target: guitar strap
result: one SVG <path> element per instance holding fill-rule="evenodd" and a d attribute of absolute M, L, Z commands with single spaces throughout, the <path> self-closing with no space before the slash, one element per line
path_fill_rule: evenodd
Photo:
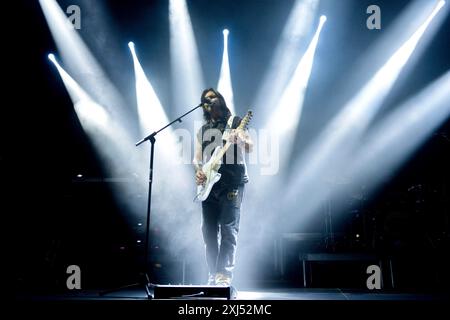
<path fill-rule="evenodd" d="M 230 116 L 227 121 L 227 124 L 224 130 L 222 137 L 222 138 L 225 142 L 228 138 L 229 133 L 232 128 L 233 123 L 236 116 Z"/>
<path fill-rule="evenodd" d="M 236 116 L 231 116 L 228 118 L 227 125 L 226 129 L 232 129 L 232 125 Z"/>

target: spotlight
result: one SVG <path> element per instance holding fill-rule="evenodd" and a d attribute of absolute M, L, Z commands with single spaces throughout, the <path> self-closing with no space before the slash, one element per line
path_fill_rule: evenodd
<path fill-rule="evenodd" d="M 133 42 L 128 43 L 132 56 L 135 74 L 136 86 L 136 94 L 139 118 L 141 124 L 141 128 L 143 132 L 153 131 L 155 127 L 159 127 L 168 122 L 168 119 L 163 107 L 152 85 L 148 79 L 136 54 L 134 44 Z"/>
<path fill-rule="evenodd" d="M 53 62 L 55 63 L 56 62 L 55 55 L 53 53 L 49 53 L 51 54 L 48 54 L 48 59 Z"/>
<path fill-rule="evenodd" d="M 327 18 L 325 15 L 322 15 L 320 18 L 320 23 L 322 23 L 326 22 Z"/>
<path fill-rule="evenodd" d="M 79 178 L 82 178 L 84 176 L 81 174 L 77 174 L 78 179 Z"/>
<path fill-rule="evenodd" d="M 65 11 L 61 8 L 56 0 L 38 0 L 51 34 L 57 48 L 58 59 L 63 60 L 66 70 L 77 71 L 77 81 L 90 89 L 90 94 L 95 101 L 99 101 L 109 109 L 113 109 L 121 115 L 121 119 L 126 119 L 126 113 L 122 111 L 123 109 L 122 103 L 124 103 L 120 93 L 111 82 L 106 74 L 78 32 L 74 29 L 72 24 L 69 22 Z M 53 63 L 53 58 L 50 54 L 48 57 Z"/>
<path fill-rule="evenodd" d="M 227 104 L 230 109 L 232 113 L 235 113 L 233 91 L 231 80 L 231 75 L 229 62 L 228 49 L 228 38 L 229 32 L 228 28 L 223 30 L 224 42 L 224 47 L 222 59 L 222 63 L 220 73 L 218 84 L 217 86 L 219 91 L 221 92 L 227 102 Z"/>
<path fill-rule="evenodd" d="M 304 50 L 300 48 L 306 47 L 310 32 L 316 23 L 319 0 L 295 0 L 292 8 L 272 57 L 269 65 L 256 95 L 253 105 L 260 110 L 260 116 L 254 121 L 262 124 L 268 120 L 269 116 L 261 116 L 264 115 L 270 115 L 271 111 L 274 110 L 279 102 L 284 90 L 292 75 Z"/>
<path fill-rule="evenodd" d="M 303 212 L 315 212 L 327 195 L 322 190 L 320 184 L 312 188 L 317 175 L 322 175 L 327 169 L 328 175 L 341 175 L 340 171 L 346 166 L 347 158 L 352 149 L 357 147 L 365 133 L 366 128 L 370 125 L 382 106 L 384 101 L 392 89 L 404 67 L 410 58 L 430 23 L 440 8 L 436 8 L 420 26 L 392 55 L 363 87 L 341 110 L 331 121 L 300 159 L 296 168 L 297 172 L 292 175 L 292 185 L 288 193 L 288 198 L 298 200 L 300 193 L 305 199 L 302 204 Z M 333 166 L 329 166 L 329 159 L 333 159 Z M 386 136 L 385 130 L 381 135 Z M 318 188 L 316 192 L 311 190 Z"/>
<path fill-rule="evenodd" d="M 137 243 L 141 243 L 141 240 L 137 240 Z"/>
<path fill-rule="evenodd" d="M 198 99 L 198 93 L 202 91 L 205 86 L 203 78 L 201 65 L 197 46 L 186 0 L 169 0 L 169 15 L 170 37 L 171 70 L 173 77 L 173 90 L 178 93 L 174 98 L 173 102 L 176 107 L 176 112 L 181 113 L 184 105 L 196 104 Z M 200 119 L 200 115 L 197 113 L 198 119 Z"/>
<path fill-rule="evenodd" d="M 271 121 L 266 125 L 269 129 L 284 135 L 291 130 L 296 129 L 300 120 L 304 97 L 313 65 L 315 52 L 318 44 L 318 40 L 324 23 L 323 16 L 322 16 L 318 27 L 306 51 L 303 56 L 299 61 L 291 78 L 287 84 L 271 117 L 270 116 Z M 289 119 L 286 119 L 286 114 L 290 114 Z M 291 148 L 286 146 L 285 150 L 289 150 Z M 281 122 L 283 125 L 279 126 Z"/>
<path fill-rule="evenodd" d="M 450 96 L 448 89 L 450 85 L 450 71 L 447 71 L 444 75 L 434 81 L 426 88 L 403 103 L 382 122 L 372 129 L 371 133 L 361 143 L 362 147 L 357 154 L 353 154 L 353 163 L 349 164 L 350 174 L 355 180 L 355 184 L 365 180 L 366 187 L 373 189 L 395 172 L 423 144 L 448 118 L 450 114 L 450 107 L 448 103 Z M 404 143 L 406 138 L 409 143 Z M 376 165 L 373 163 L 376 158 Z"/>
<path fill-rule="evenodd" d="M 439 9 L 440 8 L 443 7 L 446 3 L 446 1 L 445 0 L 441 0 L 438 4 Z"/>

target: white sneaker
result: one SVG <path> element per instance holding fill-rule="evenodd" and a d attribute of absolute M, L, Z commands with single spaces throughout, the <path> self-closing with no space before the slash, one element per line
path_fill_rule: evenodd
<path fill-rule="evenodd" d="M 215 279 L 215 284 L 218 286 L 230 286 L 232 278 L 229 276 L 221 273 L 217 273 Z"/>

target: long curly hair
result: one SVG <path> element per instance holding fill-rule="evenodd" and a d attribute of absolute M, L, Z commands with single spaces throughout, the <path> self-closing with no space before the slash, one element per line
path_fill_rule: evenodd
<path fill-rule="evenodd" d="M 212 88 L 208 88 L 203 91 L 201 97 L 201 103 L 206 103 L 208 102 L 205 96 L 209 92 L 213 92 L 217 97 L 219 101 L 219 106 L 222 112 L 223 118 L 227 119 L 231 116 L 231 112 L 227 106 L 224 98 L 219 92 Z M 209 112 L 204 109 L 203 110 L 203 117 L 206 122 L 212 121 L 211 120 L 211 116 Z"/>

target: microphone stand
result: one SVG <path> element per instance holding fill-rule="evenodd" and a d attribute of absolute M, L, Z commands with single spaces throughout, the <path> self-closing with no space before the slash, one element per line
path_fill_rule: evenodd
<path fill-rule="evenodd" d="M 198 105 L 161 128 L 142 139 L 136 143 L 136 147 L 142 144 L 147 141 L 150 141 L 151 145 L 150 152 L 150 163 L 149 170 L 148 191 L 147 211 L 146 224 L 145 245 L 144 262 L 144 266 L 143 270 L 148 270 L 149 244 L 150 229 L 151 207 L 152 191 L 154 164 L 154 153 L 156 138 L 157 134 L 162 131 L 176 122 L 182 122 L 182 118 L 199 108 L 204 106 L 204 103 Z M 154 295 L 152 291 L 155 285 L 150 282 L 150 278 L 146 271 L 144 272 L 145 278 L 140 282 L 135 284 L 129 285 L 124 286 L 118 289 L 144 285 L 143 286 L 145 287 L 148 299 L 153 299 Z M 118 290 L 116 289 L 102 293 L 104 294 Z"/>

